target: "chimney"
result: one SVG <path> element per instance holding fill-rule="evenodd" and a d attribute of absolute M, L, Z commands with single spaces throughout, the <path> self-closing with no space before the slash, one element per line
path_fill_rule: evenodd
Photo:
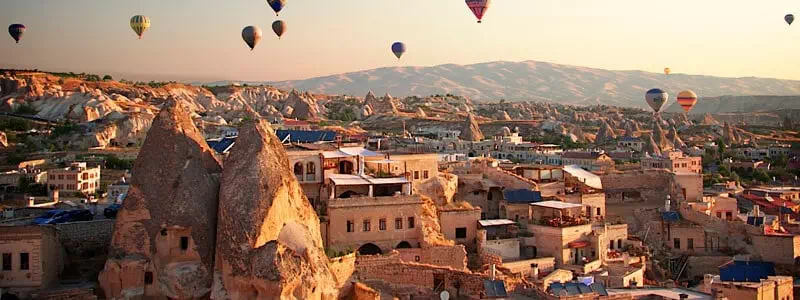
<path fill-rule="evenodd" d="M 491 264 L 490 275 L 490 279 L 493 281 L 497 280 L 496 279 L 496 266 L 495 264 Z"/>
<path fill-rule="evenodd" d="M 58 189 L 54 189 L 52 192 L 51 198 L 52 202 L 60 202 L 59 199 L 59 191 Z"/>
<path fill-rule="evenodd" d="M 532 276 L 533 280 L 538 280 L 539 274 L 539 269 L 538 264 L 533 264 L 531 265 L 532 269 Z"/>
<path fill-rule="evenodd" d="M 755 217 L 759 217 L 760 215 L 760 209 L 759 205 L 754 205 L 753 210 L 753 216 Z"/>
<path fill-rule="evenodd" d="M 665 212 L 669 212 L 670 211 L 671 203 L 671 196 L 669 195 L 668 194 L 665 203 Z"/>

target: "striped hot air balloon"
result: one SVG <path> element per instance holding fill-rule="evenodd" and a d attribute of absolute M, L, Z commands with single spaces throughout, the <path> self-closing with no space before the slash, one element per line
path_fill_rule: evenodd
<path fill-rule="evenodd" d="M 664 91 L 658 88 L 654 88 L 646 92 L 646 101 L 651 108 L 657 113 L 664 107 L 668 100 L 668 94 Z"/>
<path fill-rule="evenodd" d="M 150 21 L 148 17 L 141 15 L 136 15 L 132 17 L 130 21 L 130 25 L 134 32 L 138 35 L 139 39 L 141 39 L 144 33 L 150 26 Z"/>
<path fill-rule="evenodd" d="M 481 23 L 483 16 L 490 6 L 492 0 L 465 0 L 468 7 L 473 13 L 478 20 L 477 23 Z"/>
<path fill-rule="evenodd" d="M 17 44 L 20 41 L 26 29 L 26 27 L 22 24 L 13 24 L 8 27 L 8 31 L 9 33 L 16 42 Z"/>
<path fill-rule="evenodd" d="M 694 107 L 698 100 L 697 96 L 694 92 L 690 90 L 686 90 L 679 93 L 677 97 L 677 101 L 679 104 L 684 110 L 687 113 Z"/>

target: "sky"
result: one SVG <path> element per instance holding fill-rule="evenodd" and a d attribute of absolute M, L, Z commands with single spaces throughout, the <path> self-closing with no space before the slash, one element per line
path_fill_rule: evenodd
<path fill-rule="evenodd" d="M 263 0 L 150 0 L 128 1 L 91 0 L 2 0 L 0 4 L 0 23 L 24 23 L 28 30 L 18 46 L 8 35 L 0 39 L 0 68 L 37 68 L 41 70 L 99 73 L 139 80 L 227 80 L 272 81 L 300 79 L 391 66 L 431 66 L 450 63 L 468 64 L 492 61 L 520 61 L 531 60 L 615 70 L 640 70 L 660 72 L 668 65 L 674 73 L 699 74 L 730 77 L 768 77 L 800 80 L 800 2 L 788 0 L 680 0 L 658 1 L 626 0 L 495 0 L 479 25 L 462 0 L 289 0 L 279 18 L 288 23 L 288 31 L 280 41 L 272 32 L 271 23 L 278 18 Z M 249 25 L 257 25 L 264 31 L 264 37 L 252 53 L 241 39 L 241 29 Z M 141 13 L 151 19 L 152 26 L 139 41 L 129 26 L 130 17 Z M 403 41 L 409 50 L 399 62 L 388 49 L 393 41 Z M 792 28 L 782 20 L 786 13 L 797 13 L 798 21 Z"/>

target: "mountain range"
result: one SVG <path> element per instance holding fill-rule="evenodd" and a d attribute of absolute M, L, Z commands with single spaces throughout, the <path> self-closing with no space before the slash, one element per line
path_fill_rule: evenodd
<path fill-rule="evenodd" d="M 356 95 L 361 97 L 371 90 L 379 94 L 387 92 L 395 96 L 422 96 L 438 94 L 451 94 L 469 97 L 473 100 L 545 101 L 579 105 L 601 104 L 645 108 L 644 94 L 647 90 L 658 87 L 669 92 L 672 100 L 680 90 L 692 89 L 702 98 L 706 97 L 767 95 L 774 96 L 800 95 L 800 81 L 752 77 L 734 78 L 680 74 L 674 73 L 670 75 L 641 71 L 616 71 L 532 61 L 514 62 L 498 61 L 466 65 L 449 64 L 429 67 L 389 67 L 300 80 L 272 82 L 266 83 L 284 89 L 294 88 L 315 93 Z"/>

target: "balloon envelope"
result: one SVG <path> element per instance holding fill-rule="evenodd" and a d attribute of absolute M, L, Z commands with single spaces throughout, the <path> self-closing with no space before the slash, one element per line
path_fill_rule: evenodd
<path fill-rule="evenodd" d="M 481 23 L 482 18 L 490 6 L 491 4 L 491 0 L 465 0 L 468 7 L 473 13 L 478 20 L 478 23 Z"/>
<path fill-rule="evenodd" d="M 144 33 L 150 26 L 150 21 L 148 17 L 141 15 L 137 15 L 132 17 L 130 21 L 130 25 L 134 32 L 138 35 L 139 39 L 141 39 Z"/>
<path fill-rule="evenodd" d="M 667 68 L 664 69 L 664 73 L 667 75 L 669 75 L 671 73 L 671 69 L 667 67 Z"/>
<path fill-rule="evenodd" d="M 256 26 L 246 26 L 242 31 L 242 37 L 246 44 L 250 47 L 251 51 L 253 50 L 261 38 L 262 37 L 262 33 L 261 29 Z"/>
<path fill-rule="evenodd" d="M 686 90 L 679 93 L 677 97 L 677 100 L 679 104 L 684 110 L 687 113 L 694 107 L 697 102 L 698 97 L 697 96 L 694 92 L 690 90 Z"/>
<path fill-rule="evenodd" d="M 793 23 L 794 19 L 794 18 L 793 14 L 787 14 L 784 19 L 785 19 L 785 20 L 790 26 Z"/>
<path fill-rule="evenodd" d="M 286 23 L 281 20 L 277 20 L 272 23 L 272 28 L 276 35 L 280 38 L 285 32 L 287 28 Z"/>
<path fill-rule="evenodd" d="M 26 27 L 22 24 L 13 24 L 8 27 L 8 31 L 9 33 L 16 42 L 18 44 L 23 35 L 26 29 Z"/>
<path fill-rule="evenodd" d="M 276 15 L 278 15 L 285 5 L 287 0 L 267 0 L 268 5 L 275 11 Z"/>
<path fill-rule="evenodd" d="M 646 94 L 646 100 L 649 106 L 656 112 L 658 112 L 664 107 L 668 100 L 668 94 L 664 91 L 657 88 L 649 90 Z"/>
<path fill-rule="evenodd" d="M 400 42 L 396 42 L 392 44 L 391 49 L 395 56 L 399 59 L 400 59 L 404 52 L 405 54 L 406 50 L 406 47 L 404 43 Z"/>

